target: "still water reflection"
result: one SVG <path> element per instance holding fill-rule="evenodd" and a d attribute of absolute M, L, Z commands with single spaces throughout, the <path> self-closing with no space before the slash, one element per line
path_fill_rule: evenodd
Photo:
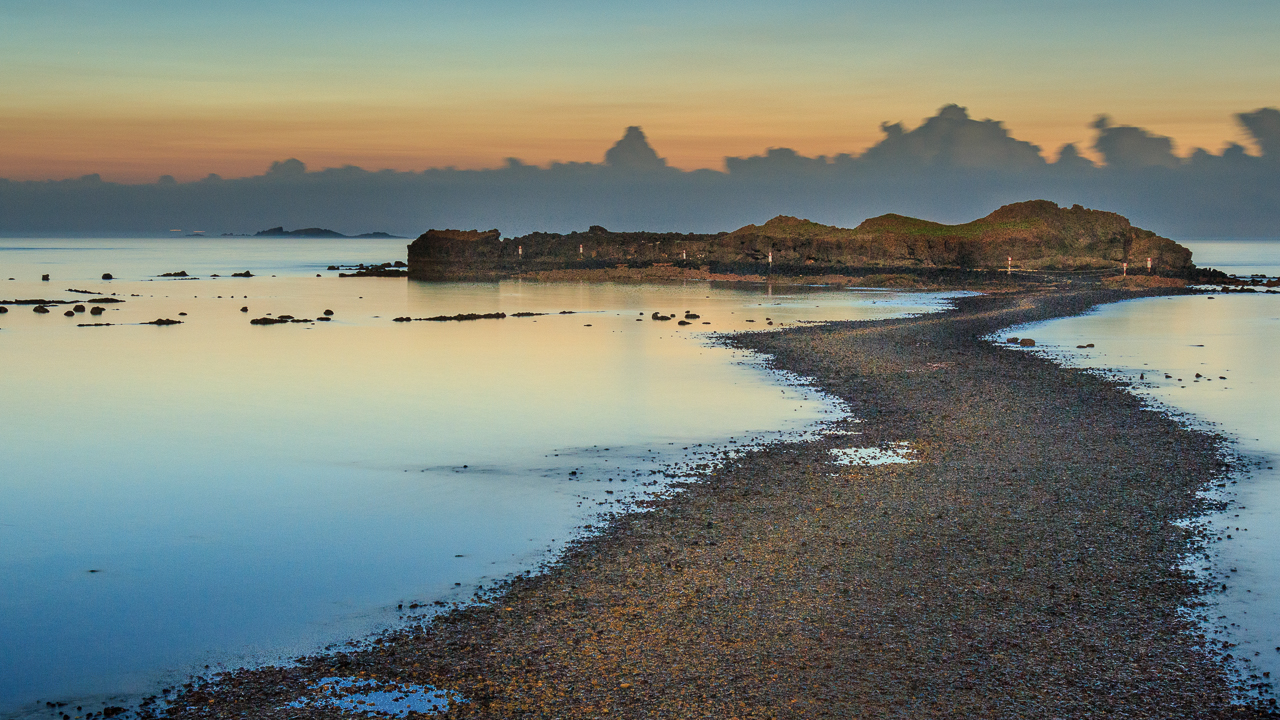
<path fill-rule="evenodd" d="M 479 587 L 552 556 L 580 527 L 635 492 L 660 490 L 667 469 L 709 449 L 803 431 L 840 411 L 830 400 L 769 372 L 750 356 L 710 343 L 702 333 L 785 325 L 808 320 L 882 317 L 937 308 L 946 297 L 875 292 L 722 289 L 703 284 L 644 286 L 518 283 L 427 285 L 396 279 L 340 279 L 322 269 L 343 247 L 313 244 L 292 255 L 262 251 L 254 265 L 241 245 L 196 244 L 176 254 L 142 241 L 113 241 L 66 254 L 44 247 L 0 253 L 0 300 L 37 297 L 83 301 L 97 294 L 124 299 L 94 319 L 12 305 L 0 319 L 0 456 L 0 715 L 56 699 L 96 700 L 149 691 L 208 665 L 283 659 L 397 623 L 397 607 L 467 598 Z M 393 323 L 391 317 L 495 312 L 552 314 L 490 321 Z M 332 322 L 255 326 L 248 320 L 269 314 L 313 318 L 332 309 Z M 654 311 L 702 316 L 687 327 L 648 319 Z M 202 280 L 160 280 L 155 275 L 183 268 Z M 182 320 L 169 328 L 135 324 L 159 318 Z M 259 277 L 209 279 L 247 268 Z M 375 262 L 396 257 L 364 256 L 343 261 Z M 81 322 L 110 322 L 111 327 L 76 327 Z M 118 280 L 99 281 L 105 265 Z"/>

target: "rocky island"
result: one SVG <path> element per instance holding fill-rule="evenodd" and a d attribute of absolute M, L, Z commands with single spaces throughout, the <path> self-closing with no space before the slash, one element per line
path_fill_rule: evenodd
<path fill-rule="evenodd" d="M 409 277 L 425 280 L 487 280 L 538 273 L 660 266 L 716 274 L 802 276 L 902 273 L 913 275 L 941 270 L 978 271 L 1013 269 L 1040 271 L 1120 270 L 1125 262 L 1146 271 L 1149 258 L 1153 274 L 1181 275 L 1194 270 L 1190 251 L 1173 241 L 1137 227 L 1119 214 L 1074 206 L 1067 209 L 1049 201 L 1037 200 L 1007 205 L 978 220 L 954 226 L 893 214 L 868 219 L 855 228 L 842 228 L 782 215 L 760 225 L 748 225 L 734 231 L 710 234 L 641 232 L 612 232 L 600 226 L 566 234 L 540 232 L 504 239 L 499 230 L 429 230 L 408 246 Z"/>
<path fill-rule="evenodd" d="M 352 236 L 346 235 L 330 229 L 315 227 L 303 228 L 287 231 L 281 226 L 255 232 L 254 237 L 280 238 L 284 237 L 307 238 L 345 238 L 368 239 L 396 239 L 400 237 L 379 231 L 364 233 Z"/>

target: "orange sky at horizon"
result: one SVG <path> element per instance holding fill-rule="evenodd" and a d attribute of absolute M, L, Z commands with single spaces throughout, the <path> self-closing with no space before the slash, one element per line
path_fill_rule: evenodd
<path fill-rule="evenodd" d="M 806 117 L 775 118 L 753 117 L 750 122 L 735 122 L 730 110 L 684 119 L 672 113 L 637 113 L 635 120 L 615 112 L 565 116 L 549 112 L 540 123 L 516 123 L 499 115 L 483 123 L 460 124 L 438 112 L 422 111 L 422 119 L 404 110 L 381 113 L 301 112 L 273 117 L 220 114 L 181 117 L 38 115 L 0 117 L 0 132 L 7 141 L 0 149 L 0 177 L 16 180 L 59 180 L 97 173 L 109 182 L 148 183 L 165 174 L 187 182 L 215 173 L 226 178 L 260 175 L 275 161 L 297 157 L 313 170 L 354 164 L 368 170 L 419 171 L 430 168 L 499 168 L 509 156 L 541 167 L 553 162 L 598 162 L 631 123 L 640 125 L 659 154 L 680 170 L 723 169 L 725 156 L 759 155 L 772 147 L 788 147 L 808 156 L 860 153 L 883 138 L 880 122 L 900 122 L 911 129 L 936 112 L 935 108 L 909 116 L 882 117 L 866 111 L 845 122 L 833 112 L 815 112 Z M 1113 120 L 1174 137 L 1177 153 L 1185 156 L 1198 146 L 1217 153 L 1229 142 L 1238 142 L 1255 153 L 1252 143 L 1229 112 L 1214 117 L 1206 113 L 1181 118 L 1116 116 Z M 1091 149 L 1095 132 L 1089 125 L 1097 113 L 1065 119 L 1043 117 L 1012 120 L 970 107 L 972 118 L 1003 120 L 1013 137 L 1036 144 L 1051 161 L 1063 144 L 1073 141 L 1086 156 L 1101 160 Z"/>

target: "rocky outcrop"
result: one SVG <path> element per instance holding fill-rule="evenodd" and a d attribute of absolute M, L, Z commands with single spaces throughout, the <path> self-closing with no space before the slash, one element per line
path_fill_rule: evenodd
<path fill-rule="evenodd" d="M 536 233 L 504 240 L 498 231 L 429 230 L 408 246 L 409 277 L 426 280 L 496 279 L 521 273 L 551 270 L 672 265 L 725 272 L 815 274 L 934 268 L 991 269 L 1065 270 L 1118 269 L 1124 261 L 1144 271 L 1149 257 L 1154 271 L 1178 273 L 1193 269 L 1190 251 L 1170 240 L 1136 227 L 1118 214 L 1039 200 L 1006 205 L 983 218 L 965 224 L 951 225 L 891 214 L 868 219 L 855 228 L 841 228 L 783 215 L 758 226 L 751 224 L 729 233 L 704 234 L 613 232 L 599 226 L 568 234 Z"/>

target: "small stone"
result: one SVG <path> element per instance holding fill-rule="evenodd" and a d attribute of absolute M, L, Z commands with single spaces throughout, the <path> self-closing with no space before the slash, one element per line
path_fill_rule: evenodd
<path fill-rule="evenodd" d="M 110 273 L 104 273 L 101 277 L 102 280 L 112 280 L 114 276 Z"/>

